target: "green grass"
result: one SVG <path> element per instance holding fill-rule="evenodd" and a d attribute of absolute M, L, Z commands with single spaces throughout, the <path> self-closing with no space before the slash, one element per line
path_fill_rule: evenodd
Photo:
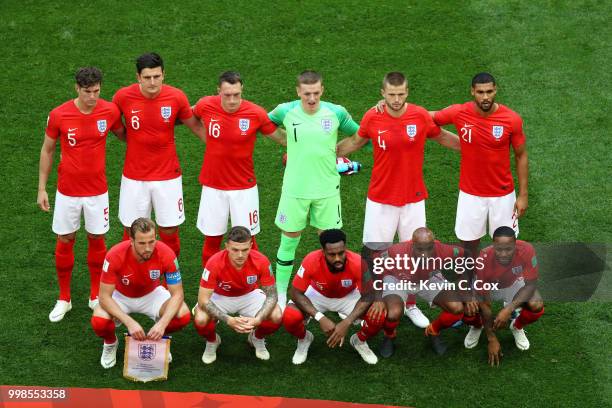
<path fill-rule="evenodd" d="M 500 369 L 485 366 L 486 347 L 465 351 L 461 343 L 466 329 L 444 333 L 451 347 L 447 357 L 435 358 L 419 331 L 405 323 L 400 327 L 397 356 L 367 368 L 352 349 L 327 350 L 318 329 L 308 362 L 299 368 L 289 363 L 296 343 L 283 330 L 269 340 L 272 361 L 259 364 L 245 345 L 247 340 L 220 328 L 224 340 L 217 363 L 207 368 L 199 361 L 204 346 L 191 326 L 173 337 L 173 362 L 168 382 L 142 385 L 124 381 L 119 366 L 106 371 L 99 366 L 100 343 L 89 326 L 85 235 L 79 234 L 73 283 L 74 309 L 61 324 L 49 324 L 47 316 L 57 293 L 53 261 L 54 239 L 50 230 L 51 218 L 35 206 L 39 154 L 47 113 L 73 95 L 73 74 L 78 66 L 97 65 L 106 73 L 102 94 L 109 100 L 118 88 L 134 82 L 134 57 L 152 49 L 165 57 L 167 83 L 184 89 L 192 102 L 215 91 L 216 77 L 226 69 L 238 69 L 246 80 L 244 96 L 269 109 L 295 97 L 294 76 L 306 68 L 321 70 L 325 78 L 325 99 L 345 106 L 357 120 L 379 99 L 379 83 L 386 71 L 401 70 L 410 77 L 410 101 L 435 110 L 469 98 L 469 79 L 478 71 L 489 70 L 499 79 L 499 101 L 519 112 L 524 119 L 530 158 L 530 208 L 521 223 L 521 238 L 541 242 L 612 242 L 610 163 L 610 3 L 591 1 L 561 2 L 494 1 L 393 3 L 303 2 L 229 2 L 65 2 L 3 1 L 0 19 L 0 50 L 3 58 L 0 97 L 2 172 L 0 218 L 2 225 L 0 278 L 5 282 L 1 300 L 0 383 L 269 395 L 422 406 L 606 406 L 612 399 L 610 303 L 550 303 L 542 320 L 527 330 L 533 347 L 523 354 L 514 348 L 510 332 L 500 335 L 506 356 Z M 185 129 L 177 129 L 177 145 L 183 169 L 187 221 L 181 231 L 182 247 L 181 261 L 188 304 L 195 302 L 198 284 L 201 237 L 195 226 L 200 190 L 197 180 L 204 147 Z M 441 240 L 452 240 L 458 180 L 458 155 L 431 143 L 426 148 L 425 177 L 431 197 L 427 204 L 428 223 Z M 281 148 L 266 139 L 256 145 L 255 160 L 261 198 L 262 232 L 258 238 L 261 250 L 273 259 L 280 236 L 273 221 L 282 181 Z M 353 249 L 359 248 L 366 190 L 372 164 L 371 153 L 363 151 L 352 156 L 366 166 L 362 173 L 342 180 L 344 224 Z M 117 243 L 121 234 L 116 212 L 124 146 L 112 138 L 108 144 L 107 162 L 113 220 L 107 243 Z M 298 259 L 317 246 L 313 231 L 309 229 L 300 243 Z M 47 185 L 52 198 L 56 180 L 54 174 Z M 609 282 L 609 255 L 604 280 Z"/>

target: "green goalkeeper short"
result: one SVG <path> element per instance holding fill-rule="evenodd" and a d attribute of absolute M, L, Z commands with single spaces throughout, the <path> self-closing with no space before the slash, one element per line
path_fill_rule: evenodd
<path fill-rule="evenodd" d="M 278 208 L 275 223 L 280 229 L 286 232 L 297 232 L 303 230 L 307 225 L 307 220 L 310 212 L 310 225 L 318 229 L 323 230 L 342 227 L 341 204 L 340 193 L 333 196 L 319 199 L 304 199 L 291 197 L 281 194 Z"/>

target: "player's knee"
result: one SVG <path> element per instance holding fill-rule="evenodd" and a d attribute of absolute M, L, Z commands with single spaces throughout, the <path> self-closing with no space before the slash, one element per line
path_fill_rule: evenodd
<path fill-rule="evenodd" d="M 276 324 L 281 324 L 283 321 L 283 314 L 279 306 L 277 305 L 276 305 L 273 310 L 269 317 L 269 320 Z"/>
<path fill-rule="evenodd" d="M 190 311 L 187 305 L 183 302 L 183 303 L 179 309 L 175 317 L 180 319 L 185 317 L 186 315 L 189 316 L 191 315 Z"/>
<path fill-rule="evenodd" d="M 544 308 L 544 304 L 542 300 L 532 300 L 527 303 L 527 308 L 532 312 L 540 312 Z"/>
<path fill-rule="evenodd" d="M 174 234 L 176 231 L 177 233 L 178 228 L 177 226 L 167 227 L 163 227 L 159 226 L 159 232 L 164 234 L 169 235 Z"/>
<path fill-rule="evenodd" d="M 463 314 L 464 312 L 463 302 L 448 302 L 445 306 L 446 310 L 450 313 L 455 314 Z"/>
<path fill-rule="evenodd" d="M 400 320 L 402 315 L 403 315 L 403 304 L 399 304 L 394 302 L 395 303 L 388 304 L 387 307 L 387 312 L 386 319 L 389 321 L 394 321 L 392 322 L 398 321 Z"/>
<path fill-rule="evenodd" d="M 207 325 L 210 320 L 210 316 L 209 318 L 208 314 L 203 311 L 198 307 L 197 306 L 196 311 L 194 318 L 194 323 L 197 325 L 202 326 Z"/>
<path fill-rule="evenodd" d="M 68 243 L 75 240 L 76 236 L 76 232 L 74 232 L 72 233 L 60 235 L 57 236 L 59 241 L 60 241 L 63 243 Z"/>

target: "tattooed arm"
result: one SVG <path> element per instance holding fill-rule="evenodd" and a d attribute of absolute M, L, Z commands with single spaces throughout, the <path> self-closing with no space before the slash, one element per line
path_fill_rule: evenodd
<path fill-rule="evenodd" d="M 255 317 L 258 326 L 263 320 L 267 319 L 277 303 L 277 299 L 278 299 L 276 287 L 274 284 L 269 286 L 262 286 L 261 289 L 265 294 L 266 298 L 261 308 L 257 313 Z"/>

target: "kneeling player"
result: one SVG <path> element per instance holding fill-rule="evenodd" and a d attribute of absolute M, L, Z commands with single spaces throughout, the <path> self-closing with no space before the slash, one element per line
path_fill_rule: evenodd
<path fill-rule="evenodd" d="M 248 333 L 248 343 L 255 348 L 255 357 L 267 361 L 270 357 L 264 338 L 273 333 L 281 326 L 282 313 L 277 304 L 277 294 L 269 260 L 261 253 L 252 249 L 252 238 L 248 229 L 242 226 L 236 226 L 231 229 L 226 242 L 226 249 L 213 255 L 207 263 L 202 275 L 198 297 L 198 304 L 194 309 L 194 322 L 197 332 L 206 339 L 206 346 L 201 360 L 206 364 L 216 361 L 216 351 L 221 342 L 221 337 L 214 331 L 217 321 L 222 321 L 238 333 Z"/>
<path fill-rule="evenodd" d="M 293 281 L 290 291 L 291 301 L 284 310 L 283 325 L 288 332 L 298 338 L 297 347 L 292 360 L 293 364 L 301 364 L 306 360 L 308 351 L 314 337 L 312 333 L 305 328 L 305 316 L 307 324 L 311 317 L 318 321 L 321 328 L 328 338 L 327 343 L 329 347 L 342 346 L 350 325 L 364 315 L 371 303 L 371 292 L 364 289 L 363 274 L 366 266 L 359 255 L 346 249 L 346 234 L 342 231 L 335 228 L 321 232 L 320 239 L 322 249 L 311 252 L 304 259 Z M 366 321 L 361 330 L 350 337 L 350 342 L 366 363 L 376 364 L 378 360 L 367 344 L 363 327 L 373 324 L 366 316 Z M 336 324 L 322 313 L 330 311 L 340 313 L 347 316 L 342 321 Z"/>
<path fill-rule="evenodd" d="M 105 340 L 100 364 L 106 369 L 115 366 L 118 343 L 115 333 L 115 321 L 119 321 L 125 325 L 130 335 L 136 340 L 160 340 L 164 335 L 179 330 L 188 324 L 190 320 L 189 309 L 183 301 L 183 290 L 178 262 L 173 251 L 162 242 L 156 242 L 155 223 L 147 218 L 138 218 L 132 224 L 129 230 L 130 240 L 121 242 L 109 250 L 104 261 L 100 285 L 99 304 L 94 310 L 91 322 L 94 332 Z M 156 322 L 146 334 L 140 324 L 129 315 L 133 313 L 142 313 Z M 167 289 L 160 284 L 160 277 L 164 273 Z"/>
<path fill-rule="evenodd" d="M 529 349 L 530 345 L 523 327 L 538 320 L 544 312 L 544 304 L 537 288 L 538 270 L 537 258 L 533 246 L 524 241 L 517 240 L 513 228 L 503 225 L 495 230 L 493 236 L 493 245 L 482 250 L 480 256 L 484 263 L 482 268 L 476 270 L 476 279 L 474 283 L 476 291 L 481 297 L 479 304 L 480 313 L 470 318 L 464 317 L 464 322 L 472 325 L 464 341 L 465 348 L 476 348 L 484 325 L 488 340 L 488 360 L 491 365 L 499 365 L 502 354 L 500 344 L 495 334 L 496 330 L 507 326 L 515 309 L 521 308 L 520 314 L 509 322 L 509 327 L 515 340 L 516 347 L 523 351 Z M 494 318 L 491 309 L 491 301 L 504 301 L 504 306 Z M 492 284 L 498 288 L 485 287 Z"/>

